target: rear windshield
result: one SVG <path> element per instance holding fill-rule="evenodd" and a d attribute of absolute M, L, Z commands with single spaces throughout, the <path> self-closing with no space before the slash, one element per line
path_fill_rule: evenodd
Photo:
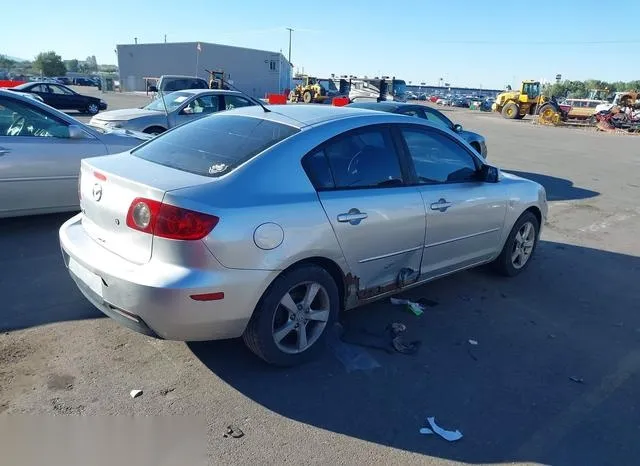
<path fill-rule="evenodd" d="M 241 164 L 279 142 L 300 131 L 296 128 L 259 118 L 218 114 L 203 118 L 178 127 L 154 139 L 132 151 L 133 155 L 158 164 L 188 172 L 211 177 L 217 177 L 228 173 Z"/>

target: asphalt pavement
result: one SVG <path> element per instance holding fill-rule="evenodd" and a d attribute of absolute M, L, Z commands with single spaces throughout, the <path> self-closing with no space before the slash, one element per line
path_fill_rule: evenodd
<path fill-rule="evenodd" d="M 0 331 L 0 419 L 9 414 L 30 414 L 187 416 L 200 428 L 211 464 L 359 464 L 534 463 L 560 465 L 634 465 L 640 455 L 638 397 L 640 389 L 640 201 L 640 137 L 596 133 L 592 130 L 540 127 L 527 120 L 510 122 L 492 114 L 447 108 L 450 118 L 487 137 L 490 162 L 536 181 L 546 186 L 551 212 L 534 260 L 523 275 L 507 280 L 484 268 L 460 273 L 405 293 L 406 298 L 426 299 L 426 312 L 418 317 L 385 300 L 345 314 L 343 321 L 345 331 L 383 334 L 389 324 L 402 321 L 407 327 L 407 339 L 422 342 L 417 354 L 406 355 L 345 344 L 332 337 L 322 358 L 304 366 L 286 370 L 269 367 L 253 356 L 239 340 L 199 343 L 185 343 L 155 340 L 129 331 L 103 316 L 82 297 L 64 269 L 57 240 L 57 229 L 69 214 L 0 220 Z M 462 432 L 463 439 L 450 443 L 436 436 L 418 433 L 432 415 L 441 427 Z M 140 106 L 141 97 L 104 94 L 111 107 Z M 229 425 L 244 435 L 224 436 Z M 131 399 L 130 390 L 142 389 L 143 395 Z M 7 448 L 7 437 L 0 436 L 0 449 Z"/>

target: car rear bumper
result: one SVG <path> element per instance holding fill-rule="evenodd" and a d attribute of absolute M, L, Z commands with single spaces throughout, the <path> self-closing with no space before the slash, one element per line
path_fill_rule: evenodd
<path fill-rule="evenodd" d="M 100 103 L 99 106 L 100 110 L 106 110 L 108 106 L 107 103 Z"/>
<path fill-rule="evenodd" d="M 231 269 L 221 266 L 210 253 L 212 267 L 202 268 L 190 268 L 152 260 L 146 264 L 136 265 L 102 247 L 87 234 L 81 223 L 82 214 L 78 214 L 63 224 L 59 232 L 60 244 L 65 265 L 80 290 L 91 303 L 105 314 L 125 326 L 143 334 L 166 339 L 185 341 L 212 340 L 237 337 L 242 334 L 262 293 L 278 272 Z M 194 295 L 224 292 L 224 299 L 198 302 L 190 297 Z"/>

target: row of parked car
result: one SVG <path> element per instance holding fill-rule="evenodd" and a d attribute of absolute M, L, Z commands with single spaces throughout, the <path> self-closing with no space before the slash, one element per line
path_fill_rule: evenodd
<path fill-rule="evenodd" d="M 509 277 L 528 267 L 548 210 L 543 186 L 503 172 L 486 161 L 486 150 L 473 145 L 479 135 L 468 133 L 436 110 L 417 105 L 386 102 L 353 104 L 342 108 L 325 105 L 267 105 L 234 91 L 192 90 L 165 95 L 152 110 L 169 120 L 169 106 L 187 119 L 156 135 L 126 129 L 127 122 L 87 126 L 43 103 L 9 90 L 0 92 L 0 216 L 81 209 L 61 227 L 59 235 L 65 264 L 79 289 L 94 306 L 122 324 L 146 335 L 187 341 L 242 337 L 250 349 L 265 361 L 279 365 L 299 364 L 319 352 L 339 313 L 451 273 L 488 262 Z M 246 99 L 246 105 L 226 107 L 230 97 Z"/>

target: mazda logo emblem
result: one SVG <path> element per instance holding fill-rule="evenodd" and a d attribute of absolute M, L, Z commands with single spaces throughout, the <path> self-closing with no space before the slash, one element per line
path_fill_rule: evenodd
<path fill-rule="evenodd" d="M 97 183 L 93 186 L 92 194 L 95 201 L 100 201 L 100 200 L 102 196 L 102 188 L 101 184 Z"/>

